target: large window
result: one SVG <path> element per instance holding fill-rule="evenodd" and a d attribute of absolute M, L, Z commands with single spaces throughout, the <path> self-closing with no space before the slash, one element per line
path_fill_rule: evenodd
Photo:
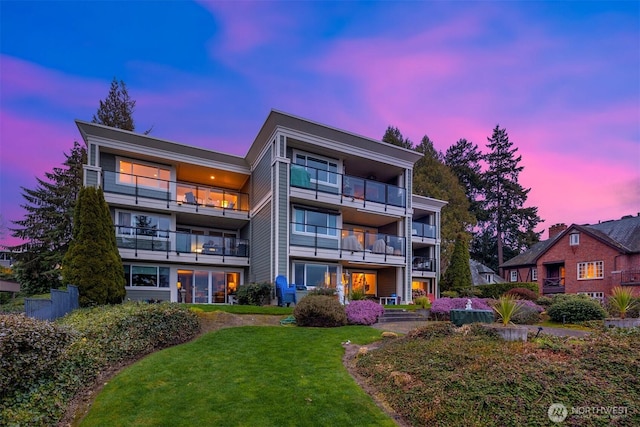
<path fill-rule="evenodd" d="M 295 164 L 303 166 L 306 166 L 311 178 L 311 182 L 316 182 L 338 186 L 338 166 L 337 162 L 327 159 L 300 153 L 295 154 Z"/>
<path fill-rule="evenodd" d="M 146 266 L 132 265 L 124 264 L 125 276 L 125 286 L 139 286 L 154 287 L 169 288 L 169 274 L 170 270 L 168 267 Z"/>
<path fill-rule="evenodd" d="M 119 211 L 116 218 L 117 224 L 117 235 L 126 235 L 169 238 L 170 221 L 169 217 L 154 215 L 150 215 L 138 213 L 124 212 Z"/>
<path fill-rule="evenodd" d="M 297 285 L 304 285 L 312 289 L 318 287 L 324 287 L 335 288 L 337 281 L 337 266 L 333 265 L 306 263 L 294 263 L 294 283 Z"/>
<path fill-rule="evenodd" d="M 337 215 L 319 211 L 296 208 L 294 209 L 295 225 L 294 230 L 299 233 L 304 233 L 319 234 L 333 237 L 337 237 Z"/>
<path fill-rule="evenodd" d="M 167 190 L 170 177 L 170 170 L 156 166 L 120 159 L 118 162 L 118 183 L 121 184 L 142 186 L 157 189 Z"/>
<path fill-rule="evenodd" d="M 604 277 L 604 261 L 595 261 L 593 262 L 588 262 L 578 263 L 578 280 L 603 279 Z"/>

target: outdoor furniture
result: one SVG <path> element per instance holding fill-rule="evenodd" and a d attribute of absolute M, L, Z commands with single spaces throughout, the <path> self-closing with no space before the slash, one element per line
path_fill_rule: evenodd
<path fill-rule="evenodd" d="M 194 194 L 191 192 L 187 192 L 185 195 L 185 199 L 186 203 L 191 204 L 198 204 Z"/>
<path fill-rule="evenodd" d="M 450 321 L 459 327 L 465 324 L 478 323 L 494 323 L 494 314 L 492 310 L 477 310 L 455 309 L 450 311 Z"/>
<path fill-rule="evenodd" d="M 358 251 L 362 251 L 362 247 L 357 238 L 355 235 L 347 235 L 343 240 L 343 244 L 342 248 L 345 250 Z"/>
<path fill-rule="evenodd" d="M 276 294 L 278 301 L 278 306 L 285 306 L 289 307 L 290 303 L 297 303 L 296 293 L 296 289 L 295 285 L 289 287 L 286 277 L 282 275 L 277 276 L 275 281 L 276 287 Z"/>

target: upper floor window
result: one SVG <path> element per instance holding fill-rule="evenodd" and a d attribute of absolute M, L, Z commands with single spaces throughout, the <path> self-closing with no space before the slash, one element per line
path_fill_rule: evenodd
<path fill-rule="evenodd" d="M 594 261 L 592 262 L 588 262 L 578 263 L 577 267 L 578 273 L 578 280 L 600 279 L 604 278 L 604 261 Z"/>
<path fill-rule="evenodd" d="M 304 233 L 320 234 L 333 237 L 337 237 L 337 215 L 319 211 L 310 210 L 295 208 L 294 211 L 295 222 L 294 231 Z"/>
<path fill-rule="evenodd" d="M 531 270 L 531 280 L 533 281 L 537 281 L 537 268 L 533 267 Z"/>
<path fill-rule="evenodd" d="M 118 175 L 117 182 L 120 184 L 142 186 L 157 189 L 167 190 L 170 177 L 170 170 L 162 168 L 158 166 L 128 160 L 118 159 Z"/>
<path fill-rule="evenodd" d="M 312 182 L 316 182 L 326 184 L 337 186 L 338 184 L 338 163 L 329 159 L 318 156 L 299 153 L 295 153 L 295 164 L 307 167 Z"/>
<path fill-rule="evenodd" d="M 489 273 L 490 274 L 485 274 L 485 281 L 488 283 L 494 283 L 494 279 L 493 275 Z"/>
<path fill-rule="evenodd" d="M 169 217 L 157 215 L 150 215 L 138 213 L 125 212 L 119 211 L 116 218 L 117 235 L 125 235 L 169 238 L 170 221 Z"/>
<path fill-rule="evenodd" d="M 517 282 L 518 276 L 518 272 L 517 270 L 513 270 L 511 271 L 510 272 L 510 282 Z"/>
<path fill-rule="evenodd" d="M 579 233 L 573 233 L 569 235 L 570 245 L 573 246 L 579 245 L 579 237 L 580 237 Z"/>

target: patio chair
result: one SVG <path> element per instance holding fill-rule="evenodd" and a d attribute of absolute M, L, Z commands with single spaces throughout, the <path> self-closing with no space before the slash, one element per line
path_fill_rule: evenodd
<path fill-rule="evenodd" d="M 296 290 L 295 286 L 289 286 L 286 277 L 282 275 L 277 276 L 275 281 L 276 287 L 276 294 L 278 301 L 278 306 L 285 306 L 289 307 L 290 303 L 297 304 L 296 295 Z"/>

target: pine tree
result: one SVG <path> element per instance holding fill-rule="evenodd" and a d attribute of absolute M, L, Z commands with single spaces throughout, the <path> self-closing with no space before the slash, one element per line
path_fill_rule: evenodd
<path fill-rule="evenodd" d="M 382 141 L 404 148 L 410 149 L 413 148 L 413 143 L 407 138 L 405 139 L 400 131 L 397 127 L 388 126 L 382 139 Z"/>
<path fill-rule="evenodd" d="M 72 236 L 72 220 L 76 197 L 82 185 L 82 175 L 83 165 L 86 159 L 86 149 L 75 141 L 74 146 L 61 167 L 54 168 L 52 172 L 45 172 L 45 179 L 36 178 L 38 183 L 35 189 L 22 188 L 22 196 L 27 202 L 20 206 L 27 212 L 24 219 L 12 222 L 20 228 L 11 229 L 13 236 L 26 242 L 10 248 L 15 254 L 16 261 L 14 268 L 17 280 L 21 283 L 22 290 L 28 294 L 45 293 L 51 288 L 61 287 L 59 268 Z"/>
<path fill-rule="evenodd" d="M 91 187 L 85 187 L 80 192 L 74 215 L 73 240 L 64 258 L 62 272 L 65 282 L 78 286 L 81 306 L 88 306 L 121 303 L 125 296 L 125 285 L 124 270 L 117 246 L 113 223 L 108 206 L 104 198 L 102 190 Z"/>
<path fill-rule="evenodd" d="M 496 269 L 504 262 L 505 255 L 518 254 L 539 240 L 540 233 L 536 233 L 534 229 L 541 220 L 538 215 L 536 207 L 524 208 L 530 189 L 523 188 L 518 182 L 518 177 L 523 168 L 520 164 L 522 156 L 517 155 L 517 150 L 509 139 L 506 130 L 496 126 L 487 144 L 489 151 L 484 157 L 488 167 L 484 175 L 484 200 L 483 207 L 488 219 L 481 224 L 478 241 L 474 243 L 474 259 L 481 260 L 483 251 L 491 249 L 492 241 L 495 241 L 496 255 L 496 263 L 485 263 L 490 267 Z"/>
<path fill-rule="evenodd" d="M 104 101 L 101 100 L 98 110 L 93 117 L 92 122 L 125 130 L 132 131 L 135 129 L 133 115 L 136 102 L 130 98 L 125 83 L 121 80 L 119 83 L 114 76 L 108 95 Z"/>
<path fill-rule="evenodd" d="M 441 291 L 459 291 L 470 290 L 473 286 L 470 265 L 470 261 L 468 245 L 468 236 L 464 233 L 460 233 L 457 237 L 449 265 L 441 282 Z"/>
<path fill-rule="evenodd" d="M 480 163 L 482 159 L 482 153 L 479 151 L 478 146 L 462 138 L 447 149 L 444 158 L 445 163 L 457 177 L 460 183 L 465 189 L 465 193 L 469 201 L 471 212 L 477 220 L 482 221 L 486 219 L 480 198 L 482 194 L 482 172 Z"/>
<path fill-rule="evenodd" d="M 440 199 L 449 202 L 443 208 L 441 214 L 441 271 L 445 271 L 449 263 L 458 234 L 468 229 L 475 223 L 475 218 L 469 213 L 469 204 L 463 188 L 449 167 L 444 164 L 442 154 L 435 149 L 432 141 L 425 135 L 415 150 L 424 155 L 415 165 L 413 173 L 413 190 L 414 194 Z"/>

